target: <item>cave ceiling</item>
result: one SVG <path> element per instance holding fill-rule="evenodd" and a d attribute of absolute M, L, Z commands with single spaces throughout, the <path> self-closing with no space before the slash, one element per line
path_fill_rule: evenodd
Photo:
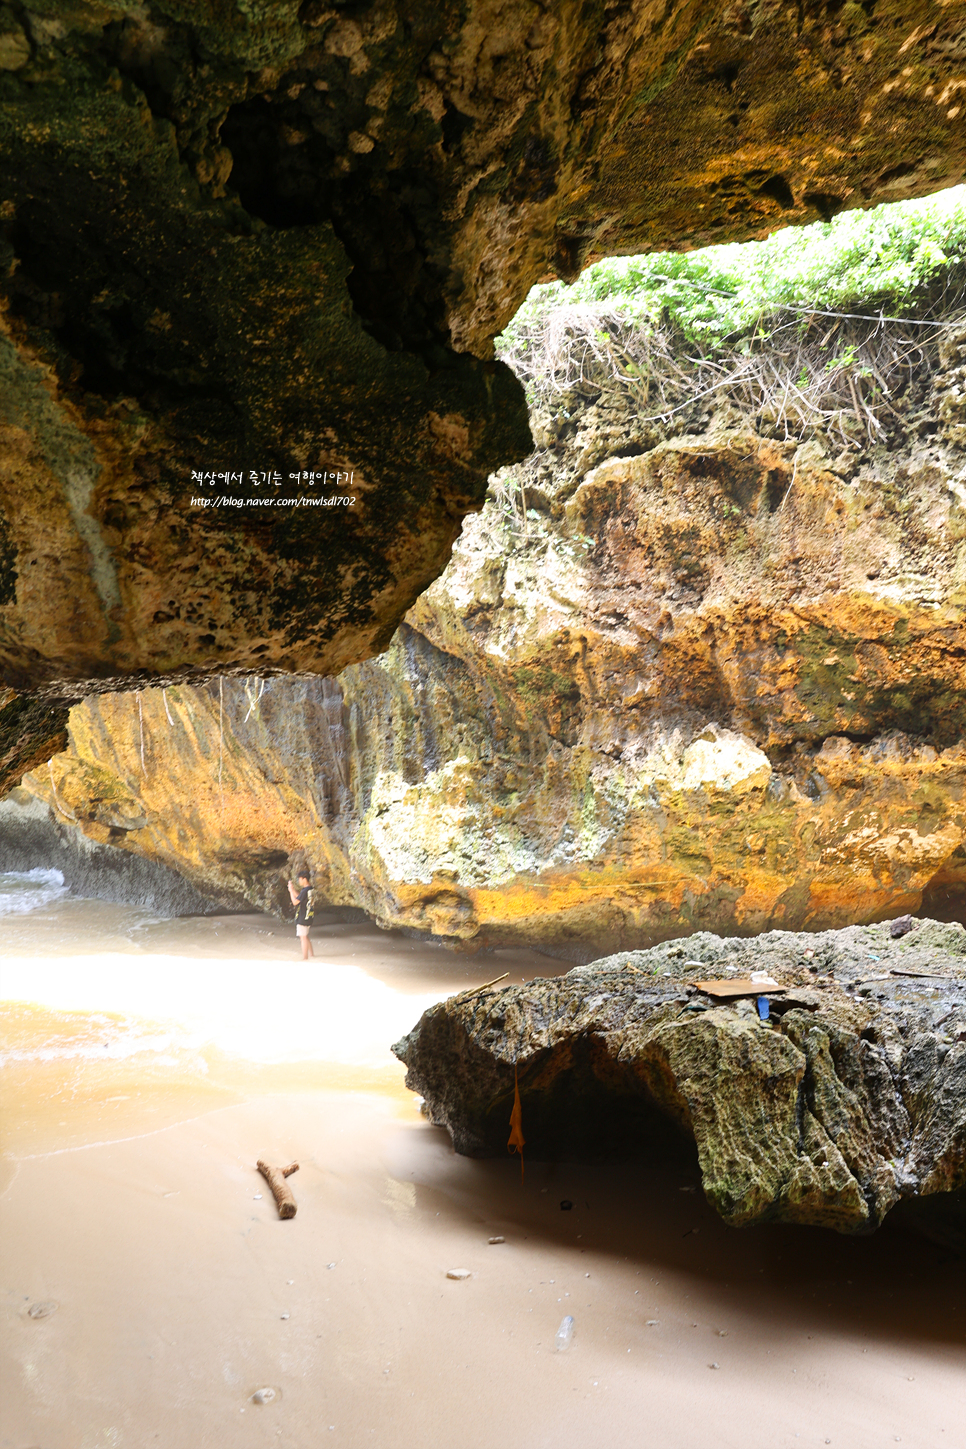
<path fill-rule="evenodd" d="M 608 255 L 757 238 L 779 227 L 936 190 L 961 180 L 966 152 L 966 6 L 962 3 L 668 0 L 652 3 L 413 0 L 368 4 L 239 0 L 167 0 L 151 5 L 41 0 L 0 6 L 0 597 L 0 683 L 52 709 L 89 691 L 237 673 L 334 672 L 385 647 L 405 610 L 443 568 L 464 515 L 481 505 L 489 473 L 531 448 L 524 392 L 491 345 L 537 279 L 573 279 L 590 260 Z M 17 750 L 30 757 L 23 706 L 17 705 Z"/>

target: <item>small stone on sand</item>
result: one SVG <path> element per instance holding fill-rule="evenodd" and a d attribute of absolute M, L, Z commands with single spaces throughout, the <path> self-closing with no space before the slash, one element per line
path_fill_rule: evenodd
<path fill-rule="evenodd" d="M 460 1281 L 468 1279 L 472 1276 L 471 1270 L 464 1268 L 454 1268 L 449 1270 L 448 1269 L 446 1274 L 447 1278 Z"/>
<path fill-rule="evenodd" d="M 253 1403 L 264 1404 L 272 1402 L 276 1397 L 276 1390 L 271 1387 L 265 1387 L 256 1391 L 252 1396 Z"/>
<path fill-rule="evenodd" d="M 492 1245 L 504 1243 L 506 1239 L 502 1236 L 493 1236 L 488 1239 L 488 1243 Z"/>

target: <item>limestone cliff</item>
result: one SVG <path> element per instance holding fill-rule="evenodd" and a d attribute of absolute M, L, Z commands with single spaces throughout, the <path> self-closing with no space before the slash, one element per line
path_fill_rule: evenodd
<path fill-rule="evenodd" d="M 679 1136 L 694 1141 L 705 1195 L 726 1221 L 738 1227 L 769 1221 L 825 1226 L 847 1233 L 871 1232 L 899 1202 L 955 1193 L 966 1186 L 966 929 L 926 920 L 906 935 L 883 926 L 801 936 L 777 931 L 749 942 L 699 933 L 680 946 L 610 957 L 551 980 L 536 979 L 520 987 L 462 992 L 429 1009 L 394 1049 L 407 1066 L 407 1086 L 423 1095 L 430 1120 L 449 1129 L 457 1151 L 478 1157 L 505 1154 L 515 1086 L 519 1086 L 526 1150 L 536 1159 L 617 1153 L 652 1161 Z M 771 1020 L 762 1023 L 751 999 L 722 1005 L 694 985 L 707 977 L 745 978 L 757 968 L 785 989 L 770 999 Z"/>
<path fill-rule="evenodd" d="M 963 175 L 962 0 L 773 3 L 769 0 L 589 0 L 443 0 L 294 0 L 226 6 L 213 0 L 39 0 L 0 4 L 0 271 L 6 307 L 0 342 L 0 682 L 55 706 L 89 691 L 271 670 L 332 673 L 382 648 L 410 603 L 442 569 L 463 515 L 481 504 L 487 475 L 529 447 L 523 394 L 508 370 L 490 359 L 491 341 L 540 275 L 573 276 L 592 256 L 762 235 L 779 226 L 949 186 Z M 13 775 L 50 737 L 49 720 L 0 717 L 0 751 Z"/>
<path fill-rule="evenodd" d="M 43 701 L 0 687 L 0 797 L 27 772 L 46 762 L 51 756 L 67 747 L 68 707 L 47 704 Z"/>
<path fill-rule="evenodd" d="M 448 570 L 413 607 L 388 652 L 331 680 L 251 679 L 93 699 L 71 711 L 71 748 L 26 785 L 89 834 L 170 864 L 203 886 L 278 908 L 280 874 L 305 859 L 332 904 L 361 906 L 382 923 L 429 932 L 468 949 L 523 941 L 579 959 L 709 928 L 750 935 L 774 927 L 818 930 L 920 910 L 951 920 L 966 918 L 966 510 L 959 431 L 966 338 L 945 346 L 942 368 L 925 380 L 904 435 L 860 454 L 816 438 L 800 445 L 738 423 L 727 408 L 642 441 L 638 411 L 621 390 L 566 399 L 568 419 L 535 419 L 544 447 L 515 475 L 497 480 L 485 511 L 467 524 Z M 526 534 L 500 501 L 512 485 L 527 499 Z"/>

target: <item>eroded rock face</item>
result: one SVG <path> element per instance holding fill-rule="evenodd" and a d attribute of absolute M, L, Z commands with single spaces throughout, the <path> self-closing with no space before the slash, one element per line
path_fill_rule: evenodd
<path fill-rule="evenodd" d="M 952 918 L 963 915 L 966 757 L 961 746 L 938 750 L 895 733 L 861 746 L 836 735 L 805 757 L 808 775 L 775 768 L 753 740 L 718 725 L 644 740 L 624 767 L 590 748 L 547 749 L 543 762 L 499 754 L 474 713 L 473 681 L 408 631 L 358 691 L 336 681 L 276 681 L 222 686 L 99 697 L 73 709 L 70 750 L 25 778 L 26 787 L 95 840 L 124 847 L 181 871 L 207 891 L 234 893 L 269 911 L 285 906 L 281 880 L 305 860 L 327 902 L 364 908 L 381 924 L 428 932 L 460 948 L 531 943 L 579 961 L 607 946 L 639 946 L 718 922 L 749 934 L 777 923 L 816 928 L 934 904 Z"/>
<path fill-rule="evenodd" d="M 332 680 L 251 680 L 93 699 L 71 712 L 71 747 L 26 784 L 96 839 L 121 844 L 185 872 L 207 890 L 236 892 L 267 908 L 280 908 L 279 875 L 304 859 L 331 904 L 362 907 L 382 924 L 425 931 L 466 949 L 525 942 L 583 961 L 603 950 L 638 947 L 707 927 L 750 935 L 771 928 L 819 930 L 921 909 L 949 920 L 966 918 L 966 527 L 957 441 L 943 434 L 874 456 L 857 471 L 812 441 L 797 447 L 726 426 L 666 440 L 633 457 L 595 458 L 638 424 L 625 399 L 622 412 L 590 408 L 558 455 L 529 463 L 529 536 L 510 533 L 495 501 L 468 525 L 444 576 L 419 600 L 387 653 Z M 933 418 L 949 391 L 945 372 L 926 407 Z"/>
<path fill-rule="evenodd" d="M 65 886 L 76 895 L 146 908 L 163 916 L 200 915 L 243 909 L 245 904 L 237 898 L 205 895 L 168 867 L 133 852 L 120 850 L 109 844 L 97 842 L 45 806 L 27 791 L 16 789 L 0 802 L 0 871 L 59 870 Z"/>
<path fill-rule="evenodd" d="M 164 238 L 143 214 L 124 217 L 135 283 L 151 345 L 117 344 L 104 392 L 79 392 L 27 327 L 0 333 L 0 669 L 6 684 L 55 704 L 86 692 L 126 687 L 140 677 L 176 679 L 272 669 L 332 673 L 386 645 L 403 611 L 441 570 L 465 512 L 480 505 L 487 475 L 503 455 L 522 456 L 530 443 L 518 383 L 501 365 L 454 357 L 451 366 L 433 370 L 413 354 L 388 352 L 366 333 L 345 292 L 346 261 L 329 229 L 238 234 L 188 209 L 179 236 L 180 252 L 154 286 L 141 282 L 139 269 L 164 250 Z M 123 277 L 104 303 L 107 333 L 130 308 Z M 85 225 L 100 228 L 109 198 L 90 199 Z M 92 291 L 101 279 L 94 270 L 65 282 Z"/>
<path fill-rule="evenodd" d="M 705 1195 L 725 1220 L 738 1227 L 769 1221 L 827 1226 L 846 1233 L 871 1232 L 900 1200 L 954 1191 L 966 1185 L 966 929 L 924 920 L 896 940 L 886 925 L 801 936 L 777 931 L 750 941 L 699 933 L 680 945 L 604 958 L 556 979 L 534 980 L 520 987 L 463 992 L 430 1009 L 393 1051 L 408 1066 L 406 1085 L 423 1096 L 430 1120 L 448 1129 L 458 1152 L 479 1157 L 505 1154 L 515 1080 L 519 1082 L 526 1150 L 532 1157 L 594 1155 L 604 1150 L 655 1157 L 672 1125 L 696 1143 Z M 772 1024 L 760 1022 L 750 1000 L 735 1007 L 715 1005 L 692 984 L 708 977 L 766 971 L 788 990 L 771 1001 Z"/>
<path fill-rule="evenodd" d="M 333 672 L 382 648 L 408 606 L 443 566 L 463 515 L 481 503 L 487 474 L 530 446 L 522 392 L 506 369 L 488 360 L 491 342 L 539 275 L 573 276 L 593 255 L 762 235 L 780 225 L 953 184 L 962 175 L 964 147 L 957 91 L 963 4 L 880 0 L 874 5 L 644 4 L 429 3 L 221 5 L 51 0 L 0 9 L 0 133 L 4 155 L 0 217 L 7 322 L 0 336 L 0 678 L 53 703 L 93 690 L 262 670 Z M 355 498 L 355 504 L 295 509 L 280 503 L 286 493 Z M 198 507 L 224 495 L 238 507 Z"/>
<path fill-rule="evenodd" d="M 46 763 L 52 755 L 67 748 L 69 709 L 65 706 L 58 706 L 0 687 L 0 799 L 28 772 Z"/>

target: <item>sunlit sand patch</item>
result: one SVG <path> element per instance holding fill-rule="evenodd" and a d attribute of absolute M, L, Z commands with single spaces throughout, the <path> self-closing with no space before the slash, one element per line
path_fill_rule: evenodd
<path fill-rule="evenodd" d="M 94 902 L 52 901 L 2 963 L 7 1182 L 0 1198 L 0 1236 L 8 1254 L 0 1278 L 4 1429 L 12 1444 L 124 1449 L 212 1442 L 240 1449 L 325 1443 L 407 1449 L 413 1444 L 567 1443 L 638 1449 L 644 1405 L 650 1434 L 674 1449 L 795 1449 L 807 1443 L 901 1442 L 922 1449 L 950 1442 L 959 1418 L 957 1269 L 938 1248 L 889 1229 L 863 1242 L 805 1229 L 728 1230 L 676 1166 L 528 1162 L 524 1182 L 513 1158 L 481 1162 L 455 1156 L 446 1135 L 422 1118 L 387 1047 L 432 1000 L 494 976 L 493 958 L 472 962 L 355 926 L 317 933 L 318 961 L 302 966 L 287 928 L 261 919 L 162 922 Z M 299 1160 L 296 1218 L 282 1222 L 255 1162 Z M 547 960 L 499 955 L 513 978 L 567 969 Z M 554 1333 L 567 1314 L 576 1321 L 568 1353 L 554 1353 Z M 462 1282 L 445 1277 L 455 1264 L 470 1271 Z"/>
<path fill-rule="evenodd" d="M 475 961 L 362 924 L 322 923 L 314 930 L 316 959 L 302 963 L 291 926 L 261 914 L 163 920 L 147 910 L 66 896 L 55 872 L 32 872 L 15 880 L 0 875 L 10 909 L 0 924 L 0 1056 L 5 1080 L 2 1144 L 8 1159 L 153 1131 L 217 1106 L 269 1091 L 349 1090 L 381 1093 L 401 1112 L 412 1112 L 413 1097 L 403 1087 L 404 1070 L 389 1048 L 433 1002 L 493 974 L 491 956 Z M 515 979 L 566 967 L 526 951 L 499 953 Z"/>

